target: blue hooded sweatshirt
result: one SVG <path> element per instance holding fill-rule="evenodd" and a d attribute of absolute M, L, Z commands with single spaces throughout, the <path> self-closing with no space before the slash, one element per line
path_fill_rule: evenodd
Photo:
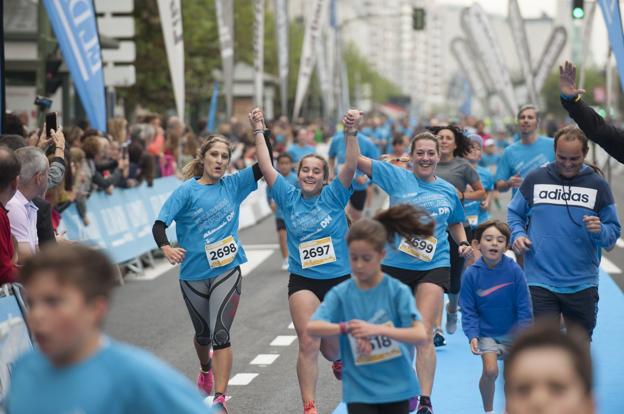
<path fill-rule="evenodd" d="M 508 222 L 512 231 L 512 244 L 519 236 L 527 237 L 532 243 L 531 249 L 525 253 L 525 272 L 529 286 L 539 286 L 558 293 L 573 293 L 594 286 L 598 286 L 599 269 L 602 248 L 610 250 L 618 239 L 621 230 L 612 193 L 607 181 L 585 164 L 576 176 L 569 179 L 561 176 L 557 170 L 554 162 L 531 172 L 523 182 L 508 207 Z M 598 233 L 589 233 L 582 218 L 586 216 L 599 216 L 602 230 Z"/>
<path fill-rule="evenodd" d="M 527 285 L 523 272 L 516 262 L 503 254 L 501 261 L 493 269 L 489 268 L 482 258 L 473 265 L 466 269 L 462 277 L 460 296 L 460 304 L 462 312 L 462 327 L 469 340 L 481 337 L 499 337 L 507 335 L 517 327 L 529 325 L 532 320 L 532 308 Z"/>

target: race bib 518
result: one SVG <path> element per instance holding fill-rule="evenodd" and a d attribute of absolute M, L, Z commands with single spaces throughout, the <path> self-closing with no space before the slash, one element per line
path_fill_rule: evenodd
<path fill-rule="evenodd" d="M 362 365 L 373 364 L 393 359 L 399 357 L 401 354 L 399 343 L 386 336 L 382 336 L 378 335 L 369 337 L 368 340 L 371 346 L 371 353 L 367 355 L 358 354 L 357 339 L 349 335 L 349 340 L 351 348 L 355 361 L 355 365 Z M 383 325 L 393 326 L 392 322 L 388 321 Z"/>

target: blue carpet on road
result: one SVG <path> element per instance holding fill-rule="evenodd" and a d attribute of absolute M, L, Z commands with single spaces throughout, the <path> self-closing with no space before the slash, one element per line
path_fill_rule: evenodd
<path fill-rule="evenodd" d="M 619 288 L 607 274 L 601 271 L 599 311 L 597 328 L 594 334 L 592 349 L 596 379 L 595 385 L 599 414 L 607 414 L 624 413 L 624 398 L 622 398 L 621 382 L 624 377 L 624 361 L 621 350 L 624 339 L 624 296 Z M 438 349 L 438 364 L 432 399 L 435 414 L 478 413 L 483 412 L 478 386 L 481 369 L 481 358 L 471 355 L 466 338 L 460 326 L 454 335 L 447 335 L 447 346 Z M 503 414 L 504 404 L 502 385 L 502 363 L 495 395 L 495 411 Z M 334 410 L 333 414 L 347 414 L 346 405 L 342 403 Z"/>

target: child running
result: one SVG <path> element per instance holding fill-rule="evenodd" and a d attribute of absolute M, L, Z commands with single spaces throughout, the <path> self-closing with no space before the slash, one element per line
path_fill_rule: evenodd
<path fill-rule="evenodd" d="M 408 286 L 382 272 L 381 262 L 385 254 L 385 243 L 393 241 L 397 234 L 411 241 L 416 237 L 431 237 L 435 224 L 431 216 L 421 209 L 407 204 L 400 204 L 380 213 L 373 220 L 363 219 L 353 224 L 347 236 L 352 273 L 353 277 L 331 289 L 307 326 L 307 334 L 319 337 L 340 336 L 340 352 L 343 363 L 343 399 L 347 404 L 348 414 L 407 414 L 409 410 L 409 400 L 419 394 L 419 387 L 412 363 L 413 352 L 405 344 L 415 345 L 426 341 L 428 336 L 417 312 L 414 298 Z"/>
<path fill-rule="evenodd" d="M 267 189 L 267 197 L 269 204 L 275 215 L 276 227 L 278 234 L 278 239 L 283 262 L 281 268 L 283 270 L 288 270 L 288 253 L 286 229 L 283 213 L 282 211 L 272 197 L 270 189 Z M 288 152 L 283 152 L 277 158 L 277 168 L 279 172 L 285 179 L 288 183 L 294 186 L 298 186 L 297 176 L 294 174 L 293 169 L 294 162 L 292 157 Z"/>
<path fill-rule="evenodd" d="M 462 312 L 462 327 L 469 340 L 471 352 L 482 357 L 483 370 L 479 385 L 485 413 L 492 414 L 495 384 L 498 373 L 497 359 L 505 355 L 507 348 L 511 343 L 511 334 L 515 328 L 528 325 L 532 319 L 532 312 L 527 283 L 521 268 L 511 259 L 504 254 L 508 247 L 510 236 L 510 229 L 506 224 L 496 220 L 491 220 L 479 225 L 475 232 L 475 239 L 482 258 L 464 272 L 460 294 L 460 301 Z"/>
<path fill-rule="evenodd" d="M 26 290 L 29 309 L 27 316 L 28 325 L 38 346 L 18 359 L 13 369 L 12 381 L 6 402 L 9 413 L 35 413 L 40 414 L 77 413 L 99 414 L 120 413 L 143 413 L 166 414 L 175 413 L 206 414 L 212 411 L 203 402 L 199 391 L 186 379 L 147 352 L 111 339 L 102 333 L 102 325 L 110 307 L 110 297 L 117 278 L 113 266 L 104 254 L 78 244 L 51 244 L 24 264 L 20 276 Z"/>

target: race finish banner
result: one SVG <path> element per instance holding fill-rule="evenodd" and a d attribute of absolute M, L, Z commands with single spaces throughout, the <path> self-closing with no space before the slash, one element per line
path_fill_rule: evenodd
<path fill-rule="evenodd" d="M 254 84 L 254 101 L 256 106 L 263 107 L 264 72 L 264 0 L 255 0 L 254 46 L 254 67 L 255 71 Z"/>
<path fill-rule="evenodd" d="M 551 70 L 557 62 L 558 58 L 563 50 L 567 41 L 567 32 L 563 27 L 559 26 L 554 28 L 548 41 L 547 42 L 534 73 L 534 84 L 537 92 L 539 93 L 542 89 L 545 83 L 547 77 Z"/>
<path fill-rule="evenodd" d="M 287 92 L 289 68 L 288 49 L 288 21 L 286 0 L 275 0 L 277 49 L 278 53 L 279 77 L 280 84 L 281 114 L 287 116 L 288 112 L 288 96 Z"/>
<path fill-rule="evenodd" d="M 509 0 L 508 7 L 508 14 L 510 22 L 512 36 L 524 79 L 528 97 L 531 104 L 539 105 L 539 99 L 538 94 L 535 88 L 533 76 L 532 61 L 524 21 L 521 14 L 517 0 Z"/>
<path fill-rule="evenodd" d="M 102 131 L 106 131 L 107 123 L 103 68 L 94 6 L 92 0 L 74 1 L 52 0 L 43 0 L 43 2 L 66 64 L 89 121 L 92 127 Z"/>
<path fill-rule="evenodd" d="M 227 117 L 228 119 L 232 116 L 233 104 L 233 80 L 234 60 L 233 49 L 234 45 L 233 30 L 233 1 L 229 0 L 216 0 L 215 2 L 220 44 L 222 63 L 223 79 L 224 91 L 226 98 Z"/>
<path fill-rule="evenodd" d="M 185 94 L 184 49 L 182 15 L 180 3 L 180 0 L 158 0 L 158 5 L 163 33 L 173 88 L 178 116 L 183 119 L 185 114 Z"/>
<path fill-rule="evenodd" d="M 470 7 L 463 10 L 461 17 L 463 27 L 466 34 L 476 49 L 479 58 L 483 63 L 488 75 L 492 81 L 496 92 L 500 98 L 509 116 L 515 117 L 516 112 L 518 105 L 516 100 L 515 93 L 507 66 L 506 67 L 500 47 L 489 21 L 482 7 L 477 2 Z"/>
<path fill-rule="evenodd" d="M 598 0 L 607 28 L 611 48 L 615 57 L 617 67 L 620 78 L 620 86 L 624 92 L 624 36 L 621 18 L 619 0 Z"/>
<path fill-rule="evenodd" d="M 322 18 L 327 16 L 326 10 L 327 0 L 311 0 L 311 13 L 307 18 L 301 56 L 293 114 L 293 121 L 299 116 L 305 95 L 306 95 L 315 62 L 316 55 L 315 51 L 317 44 L 317 38 L 321 35 L 322 23 Z"/>

